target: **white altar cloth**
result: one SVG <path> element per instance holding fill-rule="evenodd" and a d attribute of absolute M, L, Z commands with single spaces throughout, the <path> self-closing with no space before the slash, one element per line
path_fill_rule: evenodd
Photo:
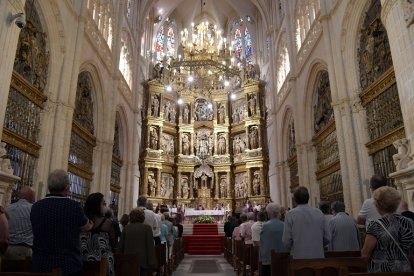
<path fill-rule="evenodd" d="M 191 216 L 200 216 L 204 215 L 211 216 L 224 216 L 225 214 L 225 210 L 197 210 L 188 208 L 186 209 L 185 210 L 185 215 L 186 217 Z"/>

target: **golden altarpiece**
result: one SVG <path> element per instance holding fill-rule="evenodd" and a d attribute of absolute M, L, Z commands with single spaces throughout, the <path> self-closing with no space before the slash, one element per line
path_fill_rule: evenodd
<path fill-rule="evenodd" d="M 202 34 L 213 32 L 209 37 L 215 36 L 217 42 L 213 45 L 198 40 L 186 45 L 185 29 L 177 59 L 165 58 L 155 65 L 152 79 L 145 83 L 145 91 L 142 135 L 143 139 L 140 157 L 140 168 L 141 178 L 140 193 L 148 196 L 151 201 L 159 203 L 183 205 L 189 207 L 202 206 L 207 209 L 213 209 L 218 203 L 227 209 L 240 209 L 248 199 L 254 204 L 262 204 L 269 199 L 268 176 L 268 151 L 267 146 L 263 86 L 259 79 L 258 68 L 250 64 L 237 66 L 235 61 L 231 56 L 231 50 L 219 42 L 220 38 L 212 27 L 202 23 L 194 28 Z"/>

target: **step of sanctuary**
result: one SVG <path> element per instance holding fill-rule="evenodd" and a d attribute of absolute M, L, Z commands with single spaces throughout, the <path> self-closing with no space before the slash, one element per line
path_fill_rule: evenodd
<path fill-rule="evenodd" d="M 195 224 L 183 224 L 183 235 L 192 235 L 193 233 L 193 225 Z M 220 235 L 224 235 L 224 225 L 222 224 L 217 224 L 218 229 L 217 227 L 218 233 Z"/>
<path fill-rule="evenodd" d="M 184 236 L 185 252 L 191 255 L 215 255 L 223 253 L 224 247 L 224 239 L 223 224 L 193 224 L 191 225 L 184 225 L 184 230 L 183 232 Z"/>

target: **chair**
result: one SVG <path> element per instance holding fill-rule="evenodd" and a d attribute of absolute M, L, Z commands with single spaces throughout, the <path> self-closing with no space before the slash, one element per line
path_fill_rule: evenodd
<path fill-rule="evenodd" d="M 313 275 L 318 276 L 340 276 L 344 268 L 348 268 L 349 272 L 366 272 L 366 268 L 367 266 L 364 260 L 360 258 L 350 257 L 327 258 L 319 259 L 292 259 L 290 256 L 290 276 L 309 276 Z"/>
<path fill-rule="evenodd" d="M 271 275 L 274 276 L 287 276 L 289 272 L 289 267 L 290 257 L 289 253 L 279 253 L 272 250 L 271 253 Z"/>
<path fill-rule="evenodd" d="M 40 273 L 22 272 L 0 272 L 0 276 L 62 276 L 61 270 L 59 269 L 53 269 L 52 272 L 48 273 Z"/>
<path fill-rule="evenodd" d="M 30 272 L 31 270 L 31 257 L 27 257 L 23 260 L 9 260 L 5 259 L 1 260 L 1 267 L 0 271 L 3 272 Z"/>
<path fill-rule="evenodd" d="M 136 254 L 120 254 L 118 253 L 114 255 L 115 263 L 115 275 L 120 276 L 130 276 L 128 275 L 140 276 L 140 267 L 139 256 Z M 142 275 L 145 276 L 147 275 Z"/>
<path fill-rule="evenodd" d="M 329 258 L 344 257 L 361 257 L 361 251 L 326 251 L 325 254 L 325 258 Z"/>
<path fill-rule="evenodd" d="M 107 258 L 102 257 L 100 261 L 84 261 L 83 264 L 83 268 L 81 272 L 81 276 L 106 276 L 108 267 L 108 262 Z"/>

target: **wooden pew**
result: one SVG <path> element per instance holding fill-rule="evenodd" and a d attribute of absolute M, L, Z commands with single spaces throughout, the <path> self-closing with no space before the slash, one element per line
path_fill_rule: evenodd
<path fill-rule="evenodd" d="M 325 258 L 329 258 L 346 257 L 361 257 L 361 251 L 325 251 Z"/>
<path fill-rule="evenodd" d="M 31 257 L 27 257 L 23 260 L 12 260 L 2 259 L 1 262 L 1 266 L 0 271 L 3 272 L 30 272 L 31 270 Z"/>
<path fill-rule="evenodd" d="M 318 276 L 339 276 L 342 274 L 343 268 L 347 268 L 351 272 L 366 272 L 367 266 L 365 262 L 361 258 L 351 257 L 326 258 L 320 259 L 294 259 L 290 257 L 290 263 L 289 267 L 290 276 L 309 276 L 313 275 Z"/>
<path fill-rule="evenodd" d="M 21 272 L 0 272 L 0 276 L 62 276 L 61 270 L 59 269 L 53 269 L 52 272 L 48 273 L 39 273 Z"/>
<path fill-rule="evenodd" d="M 107 258 L 101 258 L 101 260 L 99 261 L 84 261 L 83 264 L 83 268 L 81 272 L 81 276 L 106 276 L 108 267 L 108 262 Z"/>
<path fill-rule="evenodd" d="M 250 264 L 251 259 L 250 258 L 252 246 L 252 244 L 245 244 L 243 241 L 243 248 L 242 246 L 243 254 L 243 264 L 242 269 L 241 271 L 243 276 L 247 276 L 248 275 L 251 268 L 251 262 Z"/>
<path fill-rule="evenodd" d="M 166 244 L 159 244 L 161 245 L 156 245 L 155 248 L 156 255 L 158 266 L 157 274 L 160 276 L 168 276 L 167 269 L 166 253 L 167 254 Z"/>
<path fill-rule="evenodd" d="M 271 275 L 274 276 L 289 276 L 289 272 L 290 254 L 285 252 L 286 253 L 279 253 L 272 250 L 271 253 Z"/>
<path fill-rule="evenodd" d="M 136 276 L 140 276 L 140 267 L 139 256 L 136 254 L 120 254 L 118 253 L 114 255 L 115 263 L 115 275 L 118 276 L 128 276 L 132 275 Z M 145 276 L 147 275 L 143 275 L 141 276 Z"/>
<path fill-rule="evenodd" d="M 351 273 L 343 274 L 343 276 L 414 276 L 414 272 L 381 272 L 377 273 Z"/>
<path fill-rule="evenodd" d="M 250 252 L 250 276 L 254 276 L 256 271 L 259 273 L 259 267 L 260 269 L 259 260 L 259 246 L 252 246 Z"/>

